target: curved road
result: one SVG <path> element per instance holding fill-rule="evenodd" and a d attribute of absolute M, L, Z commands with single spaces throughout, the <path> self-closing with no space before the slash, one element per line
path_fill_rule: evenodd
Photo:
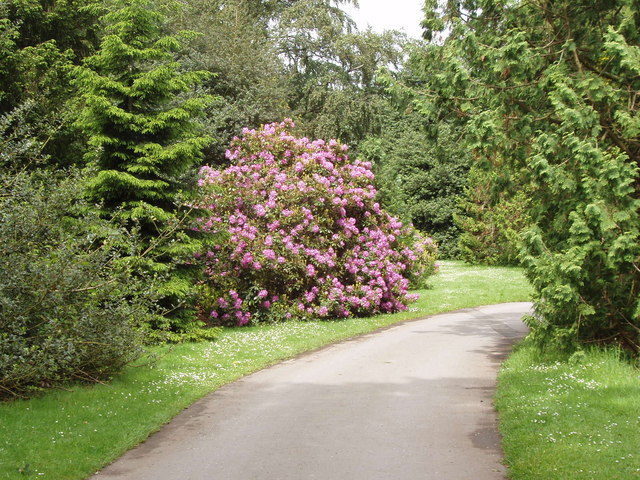
<path fill-rule="evenodd" d="M 531 308 L 529 303 L 512 303 L 463 310 L 404 323 L 373 334 L 337 344 L 266 369 L 222 388 L 185 410 L 159 432 L 94 476 L 93 480 L 286 480 L 320 479 L 325 480 L 484 480 L 503 479 L 505 475 L 492 401 L 497 368 L 513 343 L 527 332 L 519 318 Z"/>

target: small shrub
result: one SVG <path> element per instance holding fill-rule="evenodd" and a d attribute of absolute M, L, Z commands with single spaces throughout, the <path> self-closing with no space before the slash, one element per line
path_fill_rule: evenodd
<path fill-rule="evenodd" d="M 372 185 L 373 175 L 370 162 L 349 161 L 346 146 L 334 140 L 327 141 L 293 137 L 288 130 L 294 125 L 290 120 L 279 124 L 266 125 L 261 131 L 245 130 L 243 138 L 236 138 L 227 154 L 233 165 L 221 171 L 203 166 L 200 180 L 210 217 L 201 219 L 202 229 L 217 235 L 226 235 L 226 240 L 199 257 L 206 267 L 207 280 L 201 285 L 203 313 L 224 324 L 243 324 L 294 317 L 336 318 L 402 310 L 415 298 L 407 292 L 411 280 L 417 285 L 434 272 L 436 248 L 430 238 L 423 238 L 411 227 L 406 227 L 382 210 L 374 200 L 377 191 Z"/>

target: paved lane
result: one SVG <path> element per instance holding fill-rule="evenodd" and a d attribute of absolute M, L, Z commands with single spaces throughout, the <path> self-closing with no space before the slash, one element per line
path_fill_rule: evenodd
<path fill-rule="evenodd" d="M 405 323 L 380 332 L 335 345 L 280 364 L 223 387 L 183 412 L 167 426 L 95 476 L 94 480 L 118 479 L 123 480 L 296 480 L 311 479 L 334 480 L 492 480 L 505 478 L 491 397 L 494 390 L 497 367 L 515 341 L 527 331 L 519 318 L 531 308 L 529 303 L 512 303 L 464 310 Z"/>

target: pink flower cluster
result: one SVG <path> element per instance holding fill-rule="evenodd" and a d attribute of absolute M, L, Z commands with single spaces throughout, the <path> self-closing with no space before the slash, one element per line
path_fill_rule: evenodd
<path fill-rule="evenodd" d="M 375 200 L 377 191 L 372 184 L 374 178 L 370 162 L 350 161 L 347 153 L 348 147 L 334 140 L 328 142 L 295 137 L 289 133 L 294 123 L 286 119 L 282 124 L 269 124 L 259 131 L 244 129 L 243 137 L 235 139 L 226 157 L 234 163 L 224 171 L 202 166 L 199 181 L 210 217 L 200 219 L 200 229 L 223 238 L 215 249 L 198 256 L 205 263 L 210 314 L 221 323 L 243 325 L 251 322 L 270 321 L 292 317 L 345 317 L 403 310 L 415 297 L 408 294 L 410 280 L 419 279 L 434 272 L 436 249 L 434 244 L 383 211 Z"/>

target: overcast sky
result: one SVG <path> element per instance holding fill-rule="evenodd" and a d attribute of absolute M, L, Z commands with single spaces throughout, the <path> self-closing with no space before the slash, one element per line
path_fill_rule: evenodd
<path fill-rule="evenodd" d="M 423 17 L 421 9 L 424 4 L 424 0 L 359 0 L 360 9 L 355 9 L 350 6 L 342 6 L 356 22 L 360 30 L 366 29 L 369 24 L 373 30 L 380 33 L 384 30 L 394 29 L 403 31 L 409 36 L 416 39 L 421 38 L 421 29 L 419 25 Z"/>

